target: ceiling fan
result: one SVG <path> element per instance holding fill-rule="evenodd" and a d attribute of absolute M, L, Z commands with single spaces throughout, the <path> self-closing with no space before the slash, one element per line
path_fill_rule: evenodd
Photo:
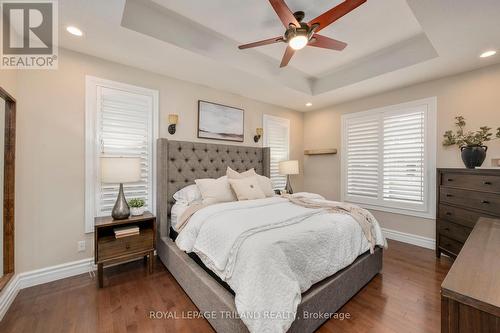
<path fill-rule="evenodd" d="M 288 44 L 281 62 L 280 67 L 286 67 L 296 50 L 299 50 L 308 45 L 316 47 L 342 51 L 348 44 L 316 33 L 325 28 L 342 17 L 366 2 L 368 0 L 347 0 L 343 2 L 312 20 L 306 23 L 301 21 L 306 17 L 304 11 L 298 11 L 293 14 L 283 0 L 268 0 L 286 29 L 283 36 L 268 39 L 239 46 L 239 49 L 245 49 L 282 42 Z"/>

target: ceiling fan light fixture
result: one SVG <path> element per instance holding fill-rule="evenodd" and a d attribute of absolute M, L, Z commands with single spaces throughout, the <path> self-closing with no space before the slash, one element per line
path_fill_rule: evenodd
<path fill-rule="evenodd" d="M 308 37 L 302 35 L 298 35 L 290 39 L 289 44 L 290 47 L 295 50 L 299 50 L 303 48 L 307 45 L 308 41 Z"/>

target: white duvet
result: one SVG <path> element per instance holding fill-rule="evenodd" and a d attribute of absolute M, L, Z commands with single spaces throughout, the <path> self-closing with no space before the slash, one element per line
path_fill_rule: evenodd
<path fill-rule="evenodd" d="M 349 265 L 360 255 L 369 250 L 369 244 L 361 228 L 353 218 L 345 214 L 331 214 L 318 209 L 311 209 L 292 204 L 288 200 L 278 197 L 256 200 L 231 202 L 209 206 L 195 213 L 176 239 L 176 243 L 183 251 L 196 253 L 204 263 L 232 288 L 235 293 L 235 301 L 238 314 L 251 332 L 286 332 L 294 321 L 298 304 L 301 300 L 301 296 L 311 285 L 324 279 Z M 379 225 L 375 222 L 374 233 L 377 245 L 385 246 L 385 240 Z"/>

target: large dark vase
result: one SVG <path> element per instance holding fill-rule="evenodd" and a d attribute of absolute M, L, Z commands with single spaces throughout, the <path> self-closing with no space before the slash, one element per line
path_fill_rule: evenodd
<path fill-rule="evenodd" d="M 484 161 L 486 157 L 486 153 L 488 148 L 487 146 L 461 146 L 461 156 L 464 163 L 467 168 L 472 169 L 476 167 L 480 167 Z"/>

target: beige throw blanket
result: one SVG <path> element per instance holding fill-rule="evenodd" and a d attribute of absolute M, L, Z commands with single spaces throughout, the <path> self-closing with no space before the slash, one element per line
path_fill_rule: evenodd
<path fill-rule="evenodd" d="M 177 231 L 180 232 L 185 226 L 189 220 L 195 213 L 201 209 L 206 207 L 210 204 L 196 203 L 189 206 L 188 207 L 183 213 L 180 217 L 177 223 Z"/>
<path fill-rule="evenodd" d="M 360 226 L 364 234 L 370 245 L 370 252 L 373 253 L 376 241 L 373 234 L 373 226 L 375 219 L 370 212 L 358 206 L 347 203 L 334 202 L 324 200 L 318 201 L 310 198 L 294 195 L 296 196 L 285 194 L 281 196 L 287 199 L 292 203 L 306 208 L 319 209 L 323 209 L 330 213 L 337 213 L 350 215 Z M 189 206 L 179 219 L 177 226 L 177 230 L 180 232 L 185 226 L 191 217 L 199 210 L 210 205 L 199 203 Z"/>
<path fill-rule="evenodd" d="M 359 224 L 364 234 L 370 245 L 370 253 L 374 253 L 374 248 L 376 241 L 373 234 L 374 232 L 373 227 L 375 219 L 370 212 L 358 206 L 343 202 L 335 202 L 323 200 L 319 201 L 314 199 L 300 196 L 285 195 L 281 195 L 294 204 L 307 208 L 318 209 L 325 209 L 327 212 L 345 214 L 352 216 L 355 221 Z"/>

